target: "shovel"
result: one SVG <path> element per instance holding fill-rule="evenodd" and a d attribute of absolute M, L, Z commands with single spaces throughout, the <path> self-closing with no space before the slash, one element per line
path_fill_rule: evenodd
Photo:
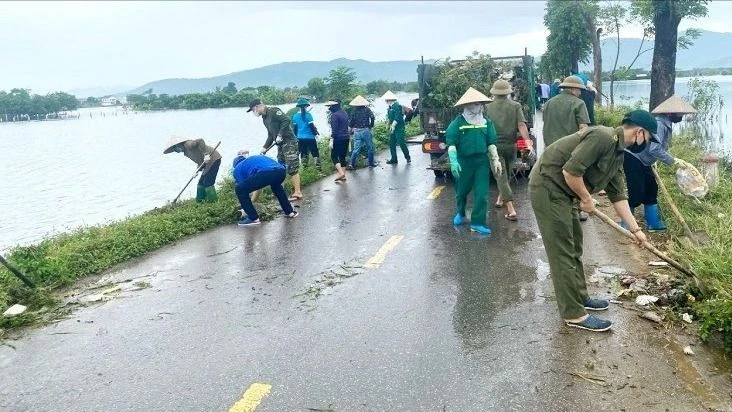
<path fill-rule="evenodd" d="M 669 205 L 672 212 L 682 227 L 686 238 L 698 245 L 704 242 L 705 240 L 702 234 L 698 233 L 693 233 L 689 227 L 674 201 L 672 199 L 666 187 L 658 173 L 656 164 L 654 163 L 651 167 L 656 181 L 659 187 L 660 187 L 665 199 Z"/>
<path fill-rule="evenodd" d="M 647 241 L 642 244 L 642 246 L 684 274 L 692 278 L 701 290 L 701 283 L 699 280 L 697 275 L 691 270 L 686 268 L 678 262 L 656 248 Z M 618 225 L 615 221 L 599 210 L 595 210 L 593 214 L 628 238 L 633 240 L 637 240 L 635 236 L 629 231 Z"/>
<path fill-rule="evenodd" d="M 197 168 L 195 172 L 190 179 L 176 197 L 172 202 L 172 204 L 175 204 L 180 197 L 188 186 L 192 181 L 198 174 L 206 164 L 206 162 L 202 162 Z M 219 146 L 221 143 L 220 140 L 214 148 L 213 148 L 212 152 L 216 150 Z"/>

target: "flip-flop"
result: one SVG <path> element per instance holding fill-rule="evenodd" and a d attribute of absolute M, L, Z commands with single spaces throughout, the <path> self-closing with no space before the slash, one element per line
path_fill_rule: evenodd
<path fill-rule="evenodd" d="M 503 204 L 501 204 L 495 203 L 494 206 L 495 208 L 499 209 L 503 208 Z"/>
<path fill-rule="evenodd" d="M 510 221 L 517 221 L 517 215 L 504 214 L 504 218 Z"/>
<path fill-rule="evenodd" d="M 346 181 L 346 176 L 344 175 L 345 176 L 338 177 L 334 180 L 337 182 L 342 181 Z"/>

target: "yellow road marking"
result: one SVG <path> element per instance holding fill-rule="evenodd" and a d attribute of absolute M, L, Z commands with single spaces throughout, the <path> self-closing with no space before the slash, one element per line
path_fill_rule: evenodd
<path fill-rule="evenodd" d="M 229 412 L 254 412 L 256 408 L 266 396 L 270 393 L 271 385 L 263 383 L 254 383 L 246 390 L 241 399 L 230 408 Z"/>
<path fill-rule="evenodd" d="M 369 259 L 366 264 L 365 267 L 370 269 L 377 268 L 385 261 L 386 255 L 398 245 L 405 236 L 399 235 L 395 235 L 388 239 L 385 243 L 377 252 L 374 256 Z"/>
<path fill-rule="evenodd" d="M 440 186 L 435 187 L 428 196 L 427 199 L 430 200 L 435 200 L 441 193 L 444 189 L 445 187 L 444 185 L 440 185 Z"/>

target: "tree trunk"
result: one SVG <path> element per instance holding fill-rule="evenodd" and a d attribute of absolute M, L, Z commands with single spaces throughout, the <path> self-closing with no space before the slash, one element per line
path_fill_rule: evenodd
<path fill-rule="evenodd" d="M 598 105 L 602 105 L 602 54 L 600 38 L 602 30 L 601 28 L 593 31 L 592 33 L 594 73 L 593 80 L 594 86 L 597 91 L 595 98 L 595 103 Z"/>
<path fill-rule="evenodd" d="M 574 59 L 574 57 L 571 62 L 571 73 L 579 73 L 578 63 L 578 59 Z"/>
<path fill-rule="evenodd" d="M 653 109 L 665 100 L 673 95 L 676 75 L 675 70 L 678 35 L 678 27 L 680 20 L 673 1 L 653 1 L 655 36 L 654 49 L 651 72 L 651 86 L 649 110 Z"/>

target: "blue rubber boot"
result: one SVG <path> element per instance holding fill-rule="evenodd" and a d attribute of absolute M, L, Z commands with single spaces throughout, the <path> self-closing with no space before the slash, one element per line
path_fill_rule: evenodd
<path fill-rule="evenodd" d="M 662 220 L 659 208 L 657 204 L 650 205 L 644 205 L 645 219 L 646 219 L 647 227 L 648 231 L 662 231 L 666 230 L 666 227 Z"/>
<path fill-rule="evenodd" d="M 464 216 L 463 216 L 458 213 L 454 216 L 453 221 L 453 223 L 455 226 L 459 226 L 463 224 L 464 222 Z"/>
<path fill-rule="evenodd" d="M 492 233 L 490 229 L 488 227 L 480 225 L 471 225 L 470 227 L 470 231 L 485 235 L 489 235 Z"/>

